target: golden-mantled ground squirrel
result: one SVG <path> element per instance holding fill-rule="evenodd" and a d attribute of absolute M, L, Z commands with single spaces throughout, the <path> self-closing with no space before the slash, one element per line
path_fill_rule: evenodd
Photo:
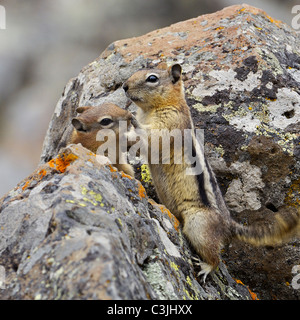
<path fill-rule="evenodd" d="M 113 145 L 111 146 L 114 153 L 114 157 L 108 156 L 114 166 L 119 170 L 123 171 L 134 178 L 134 171 L 131 165 L 127 163 L 125 153 L 119 151 L 119 140 L 121 133 L 119 130 L 120 121 L 127 122 L 126 130 L 123 134 L 127 133 L 127 126 L 129 126 L 131 121 L 132 115 L 129 111 L 123 109 L 112 103 L 105 103 L 101 105 L 93 107 L 91 106 L 86 106 L 78 107 L 76 110 L 80 115 L 72 119 L 72 124 L 74 127 L 70 141 L 70 142 L 75 144 L 80 143 L 86 148 L 90 150 L 94 153 L 97 153 L 98 148 L 106 142 L 97 140 L 97 134 L 99 134 L 99 130 L 108 129 L 113 130 Z M 115 157 L 115 160 L 111 159 Z"/>
<path fill-rule="evenodd" d="M 151 164 L 151 158 L 148 164 L 159 199 L 183 224 L 183 232 L 204 262 L 200 262 L 201 272 L 204 282 L 207 275 L 218 267 L 220 250 L 225 243 L 235 237 L 256 245 L 265 245 L 279 243 L 285 238 L 294 234 L 299 226 L 299 214 L 291 215 L 286 221 L 278 217 L 273 227 L 251 226 L 243 226 L 232 219 L 223 199 L 214 174 L 204 155 L 203 147 L 196 138 L 189 108 L 186 103 L 180 65 L 176 64 L 169 68 L 145 69 L 134 73 L 123 85 L 126 95 L 139 107 L 136 118 L 141 128 L 147 131 L 150 135 L 152 129 L 165 129 L 172 130 L 176 128 L 180 129 L 182 133 L 186 129 L 191 129 L 192 141 L 192 147 L 191 154 L 196 157 L 201 165 L 202 172 L 195 175 L 187 175 L 185 170 L 194 166 L 186 162 L 178 165 L 174 160 L 174 154 L 171 155 L 169 164 Z"/>

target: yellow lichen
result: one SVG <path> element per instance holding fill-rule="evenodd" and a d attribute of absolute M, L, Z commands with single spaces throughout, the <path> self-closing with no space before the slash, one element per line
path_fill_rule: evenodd
<path fill-rule="evenodd" d="M 186 279 L 187 284 L 190 286 L 192 286 L 192 284 L 191 280 L 189 276 L 187 276 Z"/>
<path fill-rule="evenodd" d="M 147 165 L 146 164 L 142 164 L 144 165 L 141 165 L 141 181 L 145 182 L 146 183 L 151 182 L 151 174 Z"/>
<path fill-rule="evenodd" d="M 84 197 L 83 196 L 83 201 L 88 202 L 96 206 L 100 204 L 100 206 L 104 206 L 104 204 L 102 202 L 103 198 L 101 194 L 96 192 L 92 190 L 88 190 L 85 186 L 81 186 L 81 193 Z"/>
<path fill-rule="evenodd" d="M 170 265 L 177 273 L 179 271 L 179 267 L 172 261 L 170 264 Z"/>

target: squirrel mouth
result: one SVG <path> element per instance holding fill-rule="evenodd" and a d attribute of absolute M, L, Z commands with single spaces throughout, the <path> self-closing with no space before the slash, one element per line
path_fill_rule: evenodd
<path fill-rule="evenodd" d="M 126 96 L 134 102 L 143 101 L 141 99 L 128 93 L 129 92 L 126 92 Z"/>

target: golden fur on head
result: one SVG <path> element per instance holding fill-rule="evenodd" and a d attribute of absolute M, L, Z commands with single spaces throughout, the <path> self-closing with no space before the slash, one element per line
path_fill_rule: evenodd
<path fill-rule="evenodd" d="M 183 103 L 185 103 L 183 85 L 181 78 L 181 67 L 177 64 L 169 68 L 168 69 L 163 63 L 159 68 L 153 69 L 144 69 L 139 71 L 134 74 L 124 83 L 123 87 L 127 96 L 141 108 L 145 111 L 151 109 L 163 108 L 167 106 L 171 106 L 175 107 L 179 106 Z"/>
<path fill-rule="evenodd" d="M 77 108 L 76 110 L 79 114 L 78 116 L 72 119 L 72 124 L 74 128 L 70 141 L 70 142 L 75 144 L 80 143 L 86 148 L 90 150 L 94 153 L 96 153 L 98 149 L 105 141 L 96 141 L 97 133 L 102 129 L 110 129 L 114 131 L 116 139 L 116 163 L 113 163 L 117 168 L 132 176 L 134 176 L 133 168 L 128 164 L 120 164 L 119 161 L 123 154 L 119 154 L 119 121 L 127 121 L 127 127 L 129 126 L 133 115 L 128 111 L 123 109 L 112 103 L 105 103 L 101 105 L 93 107 L 91 106 L 82 106 Z"/>

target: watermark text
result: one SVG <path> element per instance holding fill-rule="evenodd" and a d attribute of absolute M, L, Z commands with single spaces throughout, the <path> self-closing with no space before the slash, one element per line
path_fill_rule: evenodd
<path fill-rule="evenodd" d="M 292 269 L 292 274 L 294 274 L 295 275 L 292 280 L 292 285 L 293 289 L 297 289 L 296 290 L 300 289 L 300 265 L 295 265 Z"/>
<path fill-rule="evenodd" d="M 291 12 L 294 16 L 291 22 L 291 25 L 294 30 L 298 33 L 300 33 L 300 5 L 296 5 L 292 7 L 292 11 Z"/>
<path fill-rule="evenodd" d="M 0 5 L 0 29 L 4 30 L 5 28 L 6 30 L 6 11 L 4 6 Z"/>
<path fill-rule="evenodd" d="M 129 160 L 133 160 L 140 155 L 146 164 L 154 165 L 159 164 L 179 164 L 184 166 L 187 175 L 198 175 L 202 173 L 205 165 L 203 161 L 204 157 L 203 153 L 204 137 L 203 129 L 186 129 L 182 130 L 178 129 L 174 129 L 170 131 L 166 129 L 154 129 L 150 130 L 136 129 L 128 135 L 127 128 L 127 123 L 119 122 L 118 136 L 113 129 L 105 129 L 99 130 L 96 137 L 96 141 L 100 143 L 97 151 L 97 155 L 102 163 L 103 157 L 108 157 L 112 164 L 118 163 L 123 164 L 127 163 L 126 157 L 119 156 L 127 151 Z"/>

